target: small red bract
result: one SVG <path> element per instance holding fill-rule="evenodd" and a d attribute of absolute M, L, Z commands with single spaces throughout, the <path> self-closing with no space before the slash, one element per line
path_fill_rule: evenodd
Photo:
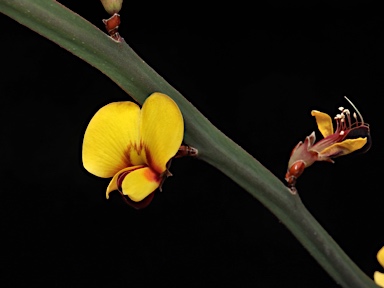
<path fill-rule="evenodd" d="M 121 22 L 120 19 L 120 15 L 116 13 L 115 13 L 108 19 L 104 19 L 102 20 L 105 25 L 107 31 L 110 35 L 110 37 L 119 42 L 123 41 L 122 40 L 122 38 L 118 32 L 118 29 Z"/>

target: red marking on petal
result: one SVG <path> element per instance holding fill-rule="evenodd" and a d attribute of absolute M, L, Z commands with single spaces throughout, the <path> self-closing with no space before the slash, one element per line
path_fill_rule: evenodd
<path fill-rule="evenodd" d="M 128 167 L 133 165 L 130 163 L 132 163 L 130 155 L 132 147 L 131 145 L 128 145 L 126 152 L 125 151 L 125 156 L 128 162 L 127 164 L 127 168 Z"/>
<path fill-rule="evenodd" d="M 145 152 L 146 157 L 148 166 L 153 170 L 156 171 L 157 174 L 161 174 L 163 172 L 160 168 L 156 166 L 151 153 L 149 149 L 148 148 L 144 146 Z"/>
<path fill-rule="evenodd" d="M 156 173 L 156 172 L 151 169 L 149 169 L 145 171 L 144 175 L 149 181 L 154 182 L 159 182 L 160 180 L 160 175 Z"/>
<path fill-rule="evenodd" d="M 341 134 L 339 133 L 341 132 L 337 132 L 333 134 L 328 136 L 327 137 L 322 139 L 313 145 L 311 149 L 312 150 L 319 152 L 320 152 L 327 148 L 335 143 L 342 142 L 346 137 L 347 133 Z"/>

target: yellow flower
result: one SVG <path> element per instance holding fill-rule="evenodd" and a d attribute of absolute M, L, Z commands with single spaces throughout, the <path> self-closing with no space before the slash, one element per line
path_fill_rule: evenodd
<path fill-rule="evenodd" d="M 374 280 L 378 286 L 379 285 L 380 287 L 384 287 L 384 273 L 382 273 L 377 271 L 375 272 L 374 273 Z M 379 251 L 377 254 L 377 259 L 380 264 L 384 267 L 384 245 Z"/>
<path fill-rule="evenodd" d="M 88 125 L 84 135 L 82 156 L 85 169 L 96 176 L 104 178 L 112 178 L 107 188 L 106 194 L 107 200 L 111 191 L 118 190 L 122 194 L 129 204 L 136 208 L 142 208 L 148 205 L 153 197 L 153 192 L 160 187 L 165 178 L 170 175 L 167 165 L 170 159 L 175 156 L 181 144 L 184 133 L 184 124 L 182 115 L 177 105 L 171 98 L 164 94 L 156 92 L 149 96 L 143 105 L 142 109 L 135 103 L 128 101 L 111 103 L 101 108 L 93 117 Z"/>
<path fill-rule="evenodd" d="M 349 110 L 342 107 L 339 108 L 340 113 L 335 116 L 337 126 L 335 131 L 334 131 L 331 117 L 327 114 L 316 110 L 312 110 L 311 115 L 315 117 L 318 128 L 324 138 L 316 143 L 315 131 L 305 138 L 304 143 L 301 141 L 297 144 L 291 153 L 287 171 L 285 178 L 289 186 L 293 188 L 298 177 L 303 173 L 304 169 L 310 166 L 317 161 L 327 161 L 333 163 L 332 157 L 334 158 L 349 154 L 364 147 L 363 152 L 367 151 L 370 148 L 371 142 L 369 125 L 363 121 L 362 117 L 355 106 L 345 97 L 352 105 L 358 114 L 353 114 L 354 121 L 353 121 Z M 360 119 L 356 116 L 358 115 Z"/>

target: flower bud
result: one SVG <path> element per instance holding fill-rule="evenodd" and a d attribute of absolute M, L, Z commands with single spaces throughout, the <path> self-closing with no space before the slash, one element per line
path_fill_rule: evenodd
<path fill-rule="evenodd" d="M 121 9 L 122 8 L 122 4 L 123 0 L 100 0 L 106 11 L 111 15 L 115 14 L 113 13 L 118 13 Z"/>

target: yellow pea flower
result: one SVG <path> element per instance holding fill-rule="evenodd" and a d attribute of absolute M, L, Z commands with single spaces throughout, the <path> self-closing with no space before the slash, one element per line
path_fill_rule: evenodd
<path fill-rule="evenodd" d="M 382 273 L 377 271 L 375 272 L 374 273 L 374 279 L 375 283 L 381 287 L 384 287 L 384 273 Z M 377 259 L 380 264 L 384 267 L 384 245 L 379 251 L 377 254 Z"/>
<path fill-rule="evenodd" d="M 316 161 L 327 161 L 333 163 L 332 158 L 343 156 L 365 147 L 362 151 L 368 151 L 371 145 L 369 124 L 365 123 L 361 115 L 357 109 L 350 100 L 346 97 L 357 113 L 353 113 L 353 121 L 349 110 L 342 107 L 339 108 L 340 112 L 334 118 L 336 122 L 336 129 L 334 130 L 331 117 L 327 114 L 316 110 L 312 110 L 311 115 L 315 117 L 318 128 L 324 138 L 316 143 L 315 131 L 305 138 L 304 143 L 301 141 L 297 144 L 291 153 L 285 178 L 289 187 L 294 188 L 297 178 L 303 173 L 304 169 L 310 166 Z"/>
<path fill-rule="evenodd" d="M 167 166 L 169 160 L 175 156 L 182 142 L 184 134 L 184 123 L 182 115 L 176 103 L 167 95 L 155 92 L 146 99 L 141 109 L 137 104 L 129 101 L 110 103 L 100 109 L 93 117 L 88 125 L 84 135 L 82 155 L 83 165 L 87 171 L 99 177 L 106 178 L 112 177 L 106 191 L 107 200 L 110 192 L 117 190 L 123 195 L 128 204 L 136 208 L 143 208 L 151 202 L 155 190 L 160 187 L 167 176 L 171 175 Z"/>

